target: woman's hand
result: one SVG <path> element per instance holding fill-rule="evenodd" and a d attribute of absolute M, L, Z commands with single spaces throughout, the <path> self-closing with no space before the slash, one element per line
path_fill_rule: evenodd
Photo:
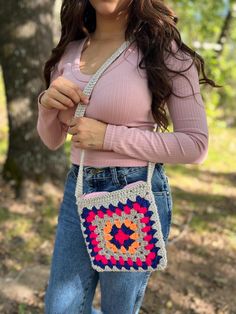
<path fill-rule="evenodd" d="M 94 119 L 89 118 L 85 117 L 73 117 L 69 125 L 68 133 L 72 135 L 72 142 L 73 140 L 75 146 L 84 149 L 102 149 L 106 130 L 107 124 Z"/>
<path fill-rule="evenodd" d="M 61 110 L 67 110 L 67 109 L 72 107 L 80 102 L 83 102 L 84 104 L 88 104 L 89 100 L 87 96 L 83 94 L 82 90 L 80 89 L 78 85 L 75 84 L 69 80 L 66 79 L 62 76 L 60 76 L 52 82 L 49 87 L 42 96 L 40 101 L 42 105 L 46 107 L 47 109 L 51 109 L 55 108 Z"/>

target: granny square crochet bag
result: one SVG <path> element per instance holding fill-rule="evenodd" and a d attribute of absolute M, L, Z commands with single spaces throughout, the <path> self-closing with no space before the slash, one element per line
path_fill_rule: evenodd
<path fill-rule="evenodd" d="M 148 162 L 147 177 L 147 181 L 139 181 L 126 185 L 124 188 L 110 192 L 106 191 L 87 193 L 83 193 L 83 174 L 84 148 L 81 152 L 79 171 L 76 184 L 75 192 L 76 202 L 80 219 L 82 232 L 90 258 L 92 267 L 99 272 L 108 271 L 147 271 L 162 270 L 166 268 L 167 264 L 166 250 L 164 241 L 157 207 L 151 187 L 151 180 L 155 166 L 153 162 Z M 112 62 L 129 46 L 131 41 L 127 40 L 111 55 L 92 77 L 85 87 L 83 93 L 90 97 L 94 86 L 101 75 Z M 78 103 L 74 117 L 80 117 L 84 115 L 86 106 L 82 103 Z"/>

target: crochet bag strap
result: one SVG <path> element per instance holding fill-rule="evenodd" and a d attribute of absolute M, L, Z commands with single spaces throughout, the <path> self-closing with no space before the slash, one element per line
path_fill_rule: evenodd
<path fill-rule="evenodd" d="M 86 85 L 83 91 L 84 94 L 90 98 L 93 88 L 98 80 L 102 74 L 109 66 L 112 62 L 116 60 L 119 56 L 131 43 L 134 40 L 132 36 L 131 39 L 126 41 L 110 56 L 96 72 L 89 81 Z M 83 148 L 81 151 L 79 170 L 79 171 L 76 184 L 75 193 L 76 198 L 83 195 L 83 171 L 84 155 L 85 151 Z M 80 117 L 84 116 L 85 110 L 87 105 L 85 105 L 81 102 L 79 102 L 75 112 L 74 117 Z M 155 167 L 155 163 L 149 162 L 148 163 L 147 183 L 148 182 L 151 186 L 151 180 L 153 172 Z"/>

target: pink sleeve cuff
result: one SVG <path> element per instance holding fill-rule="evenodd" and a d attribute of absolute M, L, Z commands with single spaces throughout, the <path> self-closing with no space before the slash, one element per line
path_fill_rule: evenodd
<path fill-rule="evenodd" d="M 108 124 L 107 125 L 107 126 L 104 139 L 103 145 L 103 149 L 106 150 L 112 150 L 112 146 L 115 130 L 116 125 Z"/>
<path fill-rule="evenodd" d="M 46 90 L 42 91 L 38 96 L 38 106 L 39 114 L 44 116 L 45 114 L 48 115 L 48 114 L 53 116 L 57 116 L 58 112 L 58 109 L 54 108 L 50 109 L 45 107 L 41 102 L 41 99 L 43 95 L 46 91 Z"/>
<path fill-rule="evenodd" d="M 55 118 L 58 114 L 58 112 L 59 110 L 55 108 L 50 109 L 45 107 L 41 102 L 42 95 L 47 91 L 45 90 L 41 92 L 38 97 L 38 106 L 40 115 L 44 116 L 45 114 L 47 117 L 51 117 Z M 69 128 L 69 126 L 67 124 L 63 123 L 60 121 L 61 126 L 63 130 L 67 132 Z"/>

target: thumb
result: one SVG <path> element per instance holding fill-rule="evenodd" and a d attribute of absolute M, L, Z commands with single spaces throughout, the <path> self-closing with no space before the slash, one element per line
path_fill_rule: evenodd
<path fill-rule="evenodd" d="M 80 88 L 78 91 L 80 96 L 81 102 L 85 103 L 86 104 L 90 103 L 89 102 L 89 97 L 82 92 Z"/>

